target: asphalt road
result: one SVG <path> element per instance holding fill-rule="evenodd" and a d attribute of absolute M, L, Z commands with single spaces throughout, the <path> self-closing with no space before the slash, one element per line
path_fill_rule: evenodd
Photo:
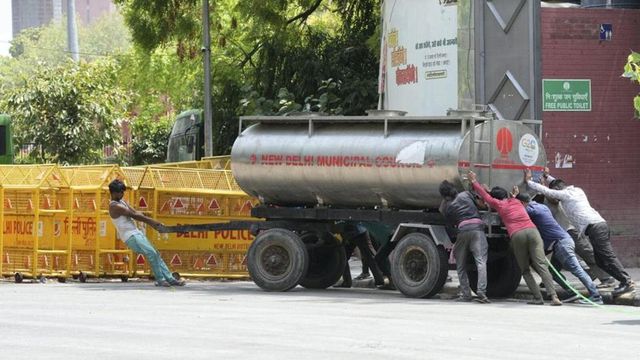
<path fill-rule="evenodd" d="M 286 293 L 266 293 L 250 282 L 216 282 L 190 281 L 185 288 L 159 288 L 148 282 L 59 283 L 55 282 L 16 284 L 6 281 L 0 283 L 0 359 L 329 359 L 599 359 L 640 359 L 640 308 L 610 305 L 603 308 L 575 305 L 557 307 L 527 305 L 523 302 L 505 300 L 486 305 L 440 300 L 409 299 L 394 291 L 358 288 L 315 291 L 298 288 Z"/>

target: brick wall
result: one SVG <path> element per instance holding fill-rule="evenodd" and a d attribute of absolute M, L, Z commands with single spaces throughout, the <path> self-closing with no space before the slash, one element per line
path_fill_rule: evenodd
<path fill-rule="evenodd" d="M 626 266 L 640 266 L 640 120 L 633 118 L 632 98 L 640 91 L 640 86 L 620 76 L 630 50 L 640 51 L 640 10 L 606 9 L 561 9 L 543 8 L 541 16 L 542 76 L 546 79 L 591 79 L 592 110 L 588 112 L 543 112 L 543 140 L 549 160 L 549 166 L 553 174 L 583 188 L 587 194 L 593 207 L 608 221 L 611 228 L 613 245 L 618 255 Z M 599 27 L 600 23 L 613 24 L 612 41 L 599 41 Z M 557 168 L 554 160 L 557 154 L 563 159 L 568 154 L 574 159 L 573 168 Z"/>

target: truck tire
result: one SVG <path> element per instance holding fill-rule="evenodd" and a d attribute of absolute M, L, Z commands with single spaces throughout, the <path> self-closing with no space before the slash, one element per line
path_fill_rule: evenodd
<path fill-rule="evenodd" d="M 247 256 L 248 260 L 248 270 L 251 277 L 255 284 L 267 291 L 287 291 L 295 287 L 306 274 L 308 268 L 309 258 L 305 246 L 300 237 L 291 231 L 284 229 L 275 228 L 261 232 L 252 243 L 249 248 Z"/>
<path fill-rule="evenodd" d="M 509 297 L 514 293 L 521 281 L 521 272 L 512 251 L 510 249 L 506 255 L 489 261 L 487 263 L 487 296 L 493 298 L 504 298 Z M 477 289 L 477 281 L 478 275 L 474 265 L 470 266 L 471 270 L 467 271 L 471 288 L 475 292 Z"/>
<path fill-rule="evenodd" d="M 345 248 L 330 234 L 322 234 L 325 240 L 324 244 L 319 238 L 319 234 L 315 233 L 307 233 L 301 236 L 301 240 L 307 245 L 307 249 L 309 256 L 309 265 L 308 270 L 304 278 L 298 283 L 303 287 L 311 289 L 325 289 L 333 285 L 339 280 L 343 273 L 347 262 Z"/>
<path fill-rule="evenodd" d="M 444 248 L 437 246 L 430 236 L 422 233 L 410 233 L 402 238 L 392 253 L 391 268 L 391 274 L 393 282 L 397 289 L 407 297 L 420 298 L 426 298 L 431 297 L 440 291 L 446 281 L 448 270 L 448 263 L 446 253 Z"/>

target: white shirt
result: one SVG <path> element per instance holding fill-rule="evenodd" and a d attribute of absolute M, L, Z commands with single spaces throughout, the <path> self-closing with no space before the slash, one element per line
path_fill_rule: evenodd
<path fill-rule="evenodd" d="M 591 207 L 586 195 L 582 189 L 574 186 L 568 186 L 562 190 L 554 190 L 529 180 L 527 184 L 529 188 L 546 196 L 559 200 L 561 203 L 566 215 L 581 234 L 586 230 L 587 226 L 605 221 L 597 211 Z"/>
<path fill-rule="evenodd" d="M 560 226 L 565 230 L 570 230 L 575 228 L 567 217 L 561 203 L 557 202 L 553 203 L 546 198 L 545 199 L 544 204 L 549 208 L 553 216 Z"/>
<path fill-rule="evenodd" d="M 116 228 L 119 237 L 122 241 L 126 241 L 133 235 L 141 232 L 137 227 L 134 221 L 131 217 L 125 216 L 120 216 L 116 218 L 111 218 L 112 222 Z M 125 206 L 129 208 L 131 207 L 123 200 L 117 201 L 113 200 L 110 202 L 114 202 Z"/>

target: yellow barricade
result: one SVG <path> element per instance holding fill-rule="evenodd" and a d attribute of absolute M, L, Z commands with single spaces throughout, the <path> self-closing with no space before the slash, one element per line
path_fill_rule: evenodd
<path fill-rule="evenodd" d="M 132 252 L 120 241 L 116 240 L 116 232 L 109 215 L 110 194 L 108 188 L 109 183 L 116 178 L 124 180 L 125 175 L 117 165 L 85 166 L 62 167 L 61 170 L 67 178 L 72 192 L 73 217 L 64 220 L 63 233 L 70 232 L 72 236 L 70 269 L 72 276 L 79 278 L 80 282 L 85 282 L 88 277 L 118 277 L 123 281 L 127 281 L 131 274 L 132 268 Z"/>
<path fill-rule="evenodd" d="M 200 168 L 184 168 L 160 166 L 149 166 L 143 172 L 136 168 L 123 168 L 126 177 L 138 181 L 131 204 L 136 209 L 146 213 L 167 225 L 225 222 L 233 220 L 249 220 L 251 208 L 257 204 L 257 200 L 250 197 L 240 189 L 229 170 L 220 170 Z M 248 277 L 245 255 L 253 237 L 247 230 L 240 230 L 163 234 L 148 229 L 148 237 L 161 253 L 162 257 L 172 270 L 186 277 L 210 277 L 241 278 Z M 136 263 L 136 273 L 149 274 L 149 269 L 142 256 L 137 256 Z"/>
<path fill-rule="evenodd" d="M 229 155 L 226 155 L 222 156 L 218 156 L 206 157 L 202 158 L 203 163 L 204 162 L 208 162 L 209 163 L 211 168 L 214 169 L 231 170 L 231 160 Z"/>
<path fill-rule="evenodd" d="M 203 157 L 202 160 L 191 161 L 175 162 L 171 163 L 155 164 L 151 166 L 158 167 L 190 168 L 208 169 L 223 170 L 231 170 L 230 163 L 230 155 L 225 155 L 223 156 L 219 156 Z"/>
<path fill-rule="evenodd" d="M 55 165 L 0 166 L 0 201 L 3 205 L 0 217 L 3 230 L 0 234 L 0 273 L 4 276 L 15 276 L 16 280 L 45 276 L 56 277 L 62 281 L 70 276 L 79 277 L 82 282 L 89 276 L 104 277 L 119 277 L 124 281 L 134 275 L 149 275 L 150 271 L 143 256 L 134 256 L 117 237 L 108 213 L 110 197 L 107 185 L 115 178 L 124 179 L 131 191 L 127 192 L 128 202 L 135 208 L 169 225 L 223 222 L 235 220 L 250 220 L 250 210 L 258 202 L 240 190 L 229 169 L 229 156 L 209 158 L 195 162 L 165 164 L 154 166 L 121 168 L 116 165 L 59 167 Z M 161 234 L 142 226 L 169 266 L 183 277 L 222 277 L 226 278 L 247 277 L 246 252 L 253 238 L 247 230 L 238 230 L 165 234 Z M 190 168 L 181 168 L 182 163 Z"/>
<path fill-rule="evenodd" d="M 70 233 L 64 233 L 64 225 L 72 216 L 70 189 L 68 182 L 57 166 L 53 165 L 1 165 L 0 170 L 0 200 L 3 206 L 0 218 L 3 230 L 0 234 L 0 253 L 2 257 L 0 264 L 0 273 L 4 276 L 14 276 L 17 283 L 25 278 L 55 277 L 64 282 L 69 275 L 71 239 Z"/>

